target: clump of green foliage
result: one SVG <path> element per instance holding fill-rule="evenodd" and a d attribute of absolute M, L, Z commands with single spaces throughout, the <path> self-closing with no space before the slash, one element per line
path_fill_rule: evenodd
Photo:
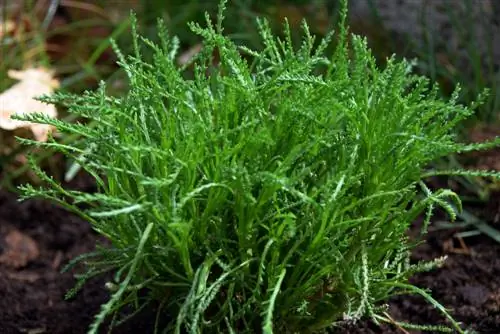
<path fill-rule="evenodd" d="M 215 26 L 208 17 L 206 29 L 193 22 L 189 27 L 204 38 L 203 51 L 181 69 L 176 63 L 179 40 L 168 37 L 165 27 L 159 23 L 159 46 L 138 35 L 133 24 L 134 54 L 126 57 L 117 48 L 120 64 L 130 79 L 130 92 L 120 99 L 106 95 L 104 85 L 97 91 L 77 96 L 58 93 L 42 100 L 68 107 L 71 113 L 94 120 L 93 127 L 51 119 L 38 114 L 23 119 L 57 126 L 58 130 L 83 137 L 67 146 L 53 141 L 31 144 L 54 148 L 71 157 L 96 178 L 99 190 L 95 195 L 65 189 L 38 170 L 51 187 L 40 189 L 24 185 L 24 197 L 46 197 L 84 216 L 98 232 L 112 241 L 112 248 L 100 246 L 96 252 L 78 259 L 88 264 L 77 288 L 88 278 L 110 271 L 115 272 L 114 281 L 107 284 L 113 295 L 101 309 L 88 333 L 96 333 L 106 317 L 132 304 L 138 310 L 151 302 L 159 302 L 158 320 L 163 315 L 170 317 L 165 332 L 182 333 L 272 333 L 315 332 L 331 327 L 338 321 L 354 321 L 366 315 L 376 321 L 388 321 L 380 304 L 394 294 L 415 293 L 423 295 L 449 318 L 451 326 L 463 330 L 427 292 L 408 284 L 408 278 L 416 272 L 430 269 L 443 262 L 410 264 L 409 252 L 415 244 L 406 239 L 405 232 L 418 215 L 425 213 L 424 234 L 435 206 L 443 207 L 453 218 L 456 213 L 449 200 L 460 209 L 459 196 L 447 189 L 431 191 L 422 180 L 430 175 L 444 173 L 474 173 L 462 171 L 434 171 L 424 169 L 432 161 L 447 154 L 495 146 L 496 142 L 473 145 L 456 144 L 452 128 L 473 113 L 473 109 L 457 104 L 458 92 L 448 102 L 440 99 L 437 89 L 429 88 L 428 79 L 411 74 L 411 64 L 390 59 L 384 69 L 378 68 L 364 38 L 348 35 L 345 25 L 347 6 L 344 0 L 339 31 L 317 42 L 304 22 L 302 45 L 292 46 L 289 26 L 284 22 L 284 38 L 275 38 L 265 20 L 257 20 L 264 48 L 258 52 L 237 45 L 222 34 L 223 2 Z M 330 57 L 324 52 L 335 35 L 336 49 Z M 144 46 L 153 52 L 152 59 L 146 60 L 142 53 Z M 213 58 L 215 49 L 220 57 L 216 63 Z M 436 331 L 445 327 L 424 327 Z"/>

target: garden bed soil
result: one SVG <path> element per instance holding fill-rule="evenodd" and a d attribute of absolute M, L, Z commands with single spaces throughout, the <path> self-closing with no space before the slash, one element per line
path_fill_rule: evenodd
<path fill-rule="evenodd" d="M 65 300 L 64 295 L 75 283 L 73 273 L 60 273 L 61 268 L 71 259 L 78 255 L 92 250 L 98 237 L 86 222 L 45 201 L 37 200 L 18 202 L 17 196 L 0 190 L 0 334 L 28 333 L 35 334 L 84 334 L 95 315 L 109 296 L 104 287 L 106 277 L 91 280 L 72 300 Z M 453 237 L 453 231 L 430 232 L 425 244 L 418 247 L 413 254 L 414 260 L 428 260 L 445 255 L 449 257 L 443 268 L 417 275 L 411 281 L 419 287 L 431 289 L 434 297 L 452 311 L 453 317 L 480 333 L 500 333 L 500 245 L 483 236 L 466 239 L 463 245 Z M 402 296 L 390 301 L 390 314 L 394 319 L 419 324 L 434 324 L 445 323 L 443 316 L 422 298 Z M 367 320 L 357 324 L 338 328 L 338 333 L 406 333 L 394 325 L 385 325 L 380 328 Z M 153 313 L 139 316 L 113 331 L 118 334 L 152 333 Z M 496 200 L 497 207 L 488 206 L 488 217 L 497 216 L 499 206 Z M 71 187 L 85 188 L 85 183 Z"/>

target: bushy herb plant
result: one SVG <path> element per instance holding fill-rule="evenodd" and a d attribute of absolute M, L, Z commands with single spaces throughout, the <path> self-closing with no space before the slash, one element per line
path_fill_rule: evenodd
<path fill-rule="evenodd" d="M 165 27 L 159 23 L 159 46 L 140 36 L 133 27 L 134 54 L 125 57 L 116 47 L 120 62 L 130 81 L 130 91 L 120 99 L 106 95 L 104 84 L 98 91 L 77 96 L 60 93 L 42 100 L 66 106 L 74 114 L 94 120 L 93 127 L 55 120 L 39 115 L 24 117 L 30 121 L 55 125 L 59 131 L 82 136 L 69 146 L 53 141 L 32 144 L 54 148 L 77 160 L 96 180 L 100 191 L 92 194 L 66 190 L 38 170 L 51 187 L 40 189 L 24 185 L 24 197 L 46 197 L 84 216 L 98 232 L 109 239 L 113 247 L 100 246 L 96 252 L 78 259 L 88 265 L 77 289 L 89 278 L 112 270 L 115 279 L 106 286 L 113 292 L 88 332 L 95 333 L 108 315 L 119 314 L 125 305 L 132 305 L 138 310 L 152 302 L 158 303 L 158 319 L 170 319 L 164 333 L 305 333 L 325 330 L 340 321 L 354 321 L 364 316 L 380 321 L 389 320 L 381 303 L 396 294 L 410 293 L 423 295 L 449 318 L 451 327 L 462 331 L 445 309 L 426 292 L 408 283 L 408 278 L 416 272 L 428 270 L 443 262 L 410 264 L 409 252 L 416 243 L 407 239 L 405 232 L 418 215 L 424 214 L 423 234 L 437 205 L 455 216 L 454 205 L 460 209 L 460 200 L 454 192 L 444 189 L 432 191 L 423 182 L 430 175 L 476 173 L 463 171 L 435 171 L 425 169 L 432 160 L 449 154 L 494 146 L 496 141 L 469 146 L 456 143 L 453 133 L 455 125 L 472 114 L 472 108 L 457 104 L 458 92 L 448 101 L 443 101 L 425 78 L 411 74 L 412 64 L 389 59 L 386 68 L 378 68 L 364 38 L 348 35 L 345 23 L 347 6 L 344 0 L 339 31 L 317 42 L 304 22 L 302 45 L 292 46 L 290 29 L 285 21 L 283 38 L 275 38 L 265 20 L 257 20 L 264 47 L 259 52 L 237 45 L 223 35 L 222 21 L 225 3 L 221 4 L 216 25 L 207 18 L 206 28 L 194 23 L 189 27 L 204 38 L 203 51 L 181 69 L 175 64 L 179 40 L 168 37 Z M 332 55 L 324 54 L 334 37 L 337 44 Z M 153 59 L 146 60 L 142 53 L 143 47 L 153 51 Z M 218 52 L 218 62 L 213 61 L 214 50 Z M 437 331 L 445 327 L 425 327 Z"/>

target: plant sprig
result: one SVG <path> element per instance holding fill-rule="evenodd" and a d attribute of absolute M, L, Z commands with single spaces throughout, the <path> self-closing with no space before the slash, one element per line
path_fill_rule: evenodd
<path fill-rule="evenodd" d="M 122 98 L 106 97 L 104 84 L 97 92 L 87 92 L 83 97 L 59 94 L 44 101 L 67 104 L 71 112 L 95 119 L 93 128 L 31 115 L 29 121 L 53 124 L 66 132 L 80 134 L 83 140 L 62 146 L 53 140 L 43 145 L 67 153 L 84 152 L 84 158 L 77 160 L 84 169 L 106 181 L 99 182 L 99 196 L 64 191 L 73 201 L 66 206 L 92 204 L 88 210 L 74 210 L 90 218 L 96 230 L 109 238 L 116 253 L 103 249 L 89 263 L 90 273 L 115 268 L 114 294 L 97 317 L 89 332 L 95 334 L 106 317 L 119 312 L 126 303 L 139 306 L 154 300 L 161 302 L 163 312 L 169 316 L 168 331 L 198 333 L 312 332 L 328 328 L 342 319 L 358 319 L 367 315 L 376 321 L 384 316 L 375 305 L 404 290 L 418 292 L 451 318 L 428 294 L 409 285 L 408 278 L 417 271 L 428 270 L 442 261 L 410 266 L 409 253 L 413 244 L 404 236 L 411 222 L 423 212 L 428 226 L 435 206 L 456 214 L 447 200 L 460 201 L 450 190 L 429 191 L 421 177 L 439 172 L 423 172 L 431 161 L 472 146 L 455 143 L 454 125 L 474 112 L 454 99 L 442 101 L 426 79 L 412 74 L 412 64 L 390 59 L 385 69 L 378 68 L 364 38 L 348 35 L 346 25 L 347 5 L 344 0 L 339 33 L 316 43 L 304 22 L 302 44 L 295 48 L 286 25 L 283 38 L 275 37 L 264 19 L 258 22 L 263 45 L 259 51 L 239 46 L 221 33 L 225 2 L 222 1 L 216 26 L 207 16 L 207 27 L 191 24 L 192 31 L 204 38 L 203 49 L 193 61 L 193 70 L 176 66 L 177 41 L 166 37 L 164 24 L 159 23 L 161 46 L 134 34 L 134 54 L 127 56 L 116 50 L 130 83 L 130 91 Z M 52 190 L 39 191 L 27 187 L 28 194 L 55 199 Z M 333 55 L 324 54 L 334 36 L 338 41 Z M 142 48 L 150 48 L 153 59 L 144 60 Z M 213 51 L 220 56 L 214 63 Z M 459 323 L 451 322 L 460 333 Z"/>

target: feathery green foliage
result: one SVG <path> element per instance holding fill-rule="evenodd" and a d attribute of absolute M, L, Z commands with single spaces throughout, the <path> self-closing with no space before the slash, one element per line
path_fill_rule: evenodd
<path fill-rule="evenodd" d="M 430 89 L 428 79 L 411 74 L 411 64 L 390 59 L 385 69 L 378 69 L 364 38 L 348 35 L 345 25 L 347 6 L 344 0 L 339 31 L 317 42 L 303 23 L 303 43 L 297 47 L 291 44 L 290 30 L 285 21 L 285 39 L 274 38 L 265 20 L 258 20 L 264 51 L 258 52 L 236 45 L 222 34 L 223 2 L 215 25 L 207 18 L 207 28 L 192 22 L 191 29 L 204 38 L 204 48 L 191 64 L 179 69 L 175 63 L 179 40 L 169 37 L 161 21 L 158 27 L 160 46 L 138 35 L 133 24 L 134 55 L 125 56 L 115 49 L 130 81 L 130 92 L 120 99 L 105 95 L 105 87 L 78 97 L 60 93 L 42 100 L 66 106 L 72 113 L 95 120 L 92 128 L 35 115 L 23 119 L 55 125 L 61 131 L 82 136 L 81 140 L 66 146 L 53 141 L 32 144 L 56 149 L 75 159 L 96 178 L 100 192 L 92 194 L 66 190 L 46 176 L 47 190 L 24 185 L 24 196 L 49 198 L 82 215 L 97 231 L 112 241 L 112 248 L 100 247 L 97 252 L 76 260 L 86 262 L 88 270 L 80 282 L 107 271 L 115 271 L 114 280 L 107 285 L 114 294 L 102 308 L 89 332 L 96 333 L 103 320 L 129 304 L 139 308 L 154 300 L 160 304 L 158 319 L 169 319 L 165 332 L 184 333 L 318 332 L 340 321 L 352 321 L 367 315 L 376 321 L 386 318 L 379 304 L 394 294 L 415 293 L 423 295 L 450 319 L 450 324 L 461 332 L 460 327 L 428 293 L 409 284 L 407 279 L 416 272 L 429 270 L 443 262 L 441 258 L 431 263 L 409 264 L 409 252 L 414 245 L 404 235 L 410 223 L 423 212 L 428 226 L 434 206 L 442 206 L 453 218 L 461 204 L 457 194 L 445 189 L 430 191 L 421 176 L 440 172 L 424 170 L 432 160 L 472 147 L 455 143 L 453 129 L 456 124 L 473 113 L 472 109 L 457 104 L 458 93 L 449 102 L 439 99 L 437 89 Z M 338 39 L 333 56 L 323 54 L 334 36 Z M 143 47 L 153 51 L 152 60 L 142 57 Z M 214 49 L 219 53 L 219 62 L 213 62 Z M 348 43 L 352 44 L 352 56 L 348 52 Z"/>

